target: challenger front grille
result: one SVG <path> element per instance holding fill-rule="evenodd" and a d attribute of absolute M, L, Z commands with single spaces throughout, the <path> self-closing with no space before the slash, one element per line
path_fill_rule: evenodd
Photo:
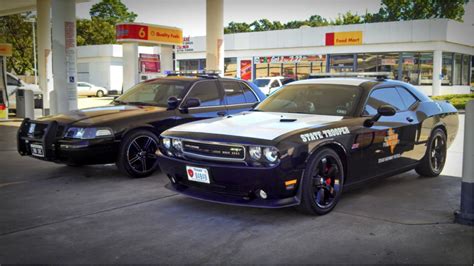
<path fill-rule="evenodd" d="M 201 159 L 213 160 L 230 161 L 243 161 L 245 158 L 245 147 L 240 145 L 227 144 L 223 144 L 210 142 L 205 142 L 189 141 L 185 140 L 183 143 L 183 151 L 185 155 L 191 157 Z"/>

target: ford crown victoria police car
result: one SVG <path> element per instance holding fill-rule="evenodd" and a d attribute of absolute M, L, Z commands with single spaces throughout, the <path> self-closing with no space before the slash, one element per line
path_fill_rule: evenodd
<path fill-rule="evenodd" d="M 161 169 L 171 179 L 168 188 L 193 198 L 222 203 L 249 206 L 274 208 L 297 206 L 303 211 L 313 214 L 326 214 L 334 208 L 340 198 L 344 188 L 372 178 L 391 175 L 414 169 L 422 176 L 437 176 L 442 172 L 446 157 L 446 150 L 455 138 L 458 126 L 457 110 L 448 102 L 435 102 L 409 84 L 393 80 L 360 78 L 323 78 L 295 82 L 274 93 L 254 109 L 236 115 L 190 123 L 172 128 L 162 133 L 158 159 Z"/>
<path fill-rule="evenodd" d="M 252 83 L 236 79 L 220 78 L 211 75 L 201 74 L 193 77 L 176 75 L 146 81 L 138 84 L 108 105 L 104 106 L 72 111 L 68 113 L 44 117 L 37 120 L 25 119 L 18 131 L 18 152 L 24 156 L 31 156 L 38 159 L 74 165 L 116 163 L 120 170 L 133 177 L 144 177 L 154 173 L 157 165 L 155 152 L 158 146 L 158 137 L 161 132 L 173 126 L 193 121 L 227 115 L 249 110 L 257 103 L 264 99 L 265 95 Z"/>

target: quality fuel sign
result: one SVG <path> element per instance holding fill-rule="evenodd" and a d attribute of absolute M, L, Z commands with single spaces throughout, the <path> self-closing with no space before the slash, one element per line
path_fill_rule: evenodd
<path fill-rule="evenodd" d="M 121 43 L 126 42 L 149 43 L 157 44 L 178 45 L 183 45 L 183 36 L 182 29 L 178 28 L 158 25 L 145 24 L 139 23 L 123 23 L 121 24 L 117 24 L 116 29 L 116 38 L 117 42 Z"/>
<path fill-rule="evenodd" d="M 349 32 L 332 32 L 326 33 L 325 40 L 325 45 L 328 46 L 332 46 L 353 45 L 358 45 L 362 44 L 363 32 L 361 31 L 353 31 Z"/>

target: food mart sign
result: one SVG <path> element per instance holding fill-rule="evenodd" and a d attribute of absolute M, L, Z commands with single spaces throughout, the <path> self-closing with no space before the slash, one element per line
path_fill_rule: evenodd
<path fill-rule="evenodd" d="M 326 33 L 325 38 L 325 45 L 328 46 L 333 46 L 352 45 L 359 45 L 363 43 L 362 41 L 363 37 L 363 32 L 361 31 L 354 31 L 350 32 L 334 32 Z"/>

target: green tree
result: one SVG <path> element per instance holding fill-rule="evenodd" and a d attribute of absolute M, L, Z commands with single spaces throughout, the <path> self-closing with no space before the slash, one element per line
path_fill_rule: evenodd
<path fill-rule="evenodd" d="M 364 19 L 367 23 L 383 21 L 390 21 L 411 20 L 422 19 L 443 18 L 447 18 L 463 22 L 462 21 L 464 13 L 464 5 L 470 1 L 468 0 L 382 0 L 382 6 L 377 14 L 367 14 Z"/>
<path fill-rule="evenodd" d="M 224 28 L 224 33 L 226 34 L 231 33 L 248 32 L 252 31 L 249 24 L 245 23 L 234 22 L 230 22 L 227 27 Z"/>
<path fill-rule="evenodd" d="M 92 6 L 90 10 L 91 19 L 77 19 L 77 45 L 86 45 L 109 44 L 116 43 L 115 34 L 115 27 L 117 23 L 126 22 L 133 22 L 138 15 L 133 12 L 129 12 L 127 7 L 119 0 L 102 0 L 102 1 Z"/>
<path fill-rule="evenodd" d="M 116 37 L 115 26 L 108 21 L 97 18 L 92 18 L 91 20 L 87 19 L 78 19 L 76 24 L 77 36 L 77 46 L 87 45 L 110 44 L 116 43 Z"/>
<path fill-rule="evenodd" d="M 363 23 L 363 18 L 360 16 L 356 14 L 354 14 L 349 11 L 344 14 L 339 14 L 339 16 L 333 21 L 329 24 L 336 25 L 343 25 L 356 24 Z"/>
<path fill-rule="evenodd" d="M 129 12 L 127 7 L 119 0 L 103 0 L 98 3 L 93 5 L 89 13 L 92 18 L 98 18 L 109 22 L 114 25 L 121 22 L 134 22 L 137 16 L 137 14 L 133 12 Z"/>
<path fill-rule="evenodd" d="M 33 47 L 32 26 L 32 22 L 27 22 L 24 20 L 35 18 L 30 11 L 29 13 L 18 14 L 0 17 L 0 42 L 4 42 L 12 44 L 13 51 L 11 57 L 7 57 L 7 71 L 15 73 L 19 75 L 24 75 L 28 72 L 33 74 Z"/>
<path fill-rule="evenodd" d="M 323 18 L 319 15 L 312 15 L 308 20 L 311 27 L 314 27 L 325 26 L 329 25 L 329 23 L 327 19 Z"/>

